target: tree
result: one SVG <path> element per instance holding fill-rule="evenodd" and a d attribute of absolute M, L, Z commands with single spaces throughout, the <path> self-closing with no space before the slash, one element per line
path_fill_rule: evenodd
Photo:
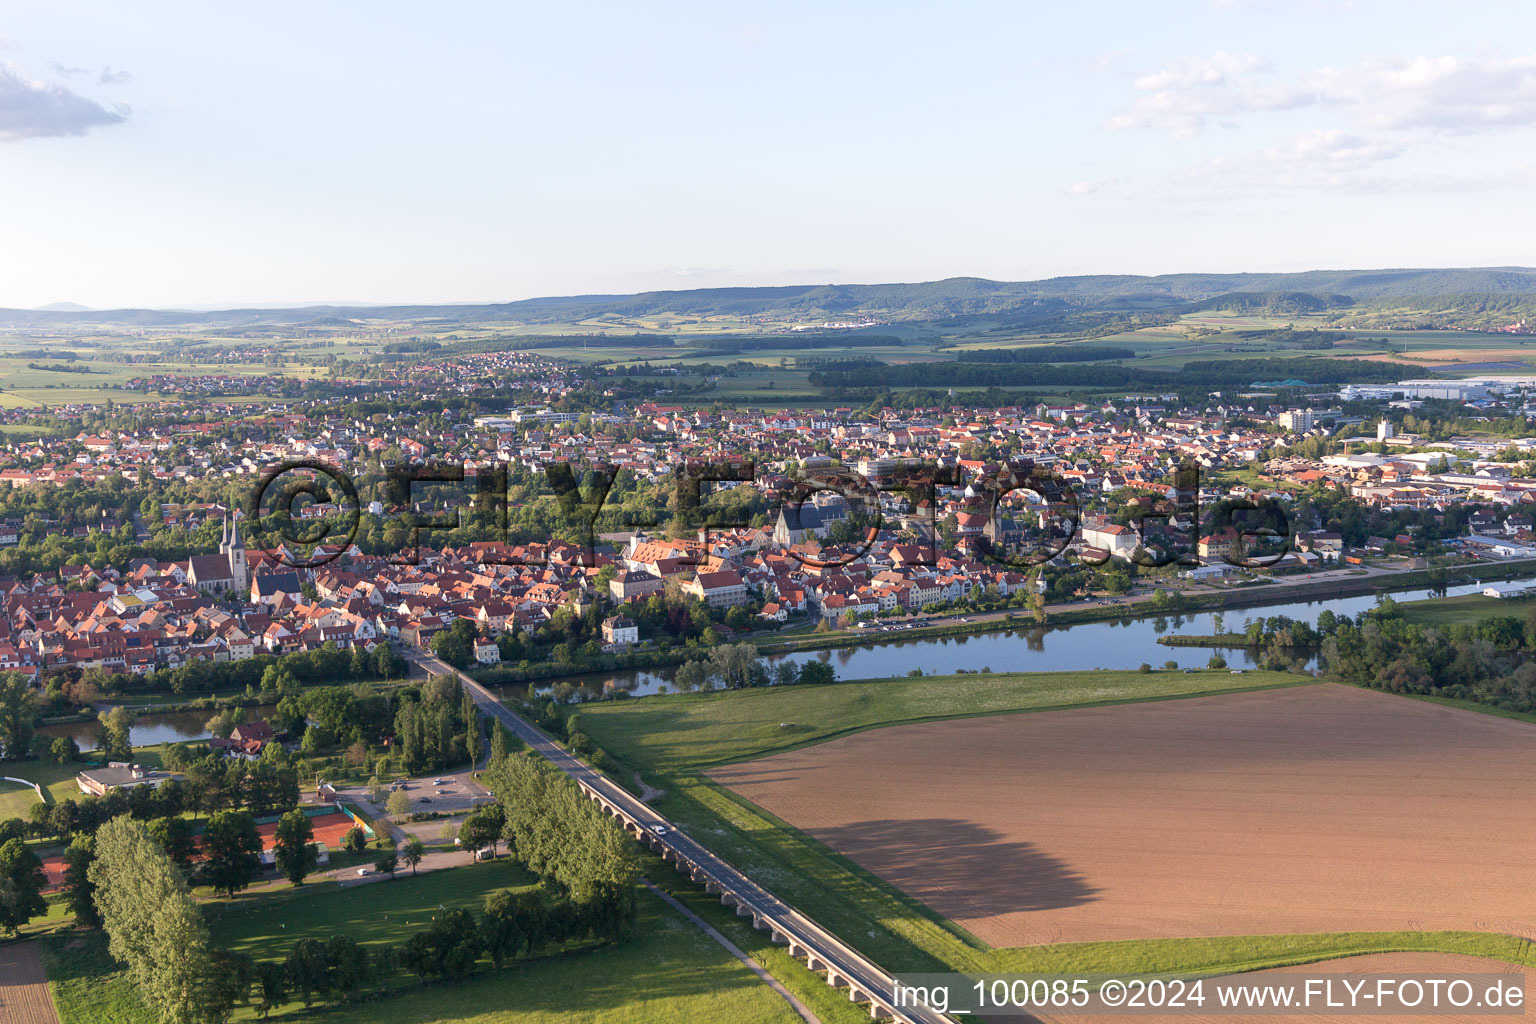
<path fill-rule="evenodd" d="M 543 945 L 546 939 L 547 906 L 536 890 L 517 892 L 503 889 L 495 891 L 486 897 L 482 922 L 482 945 L 497 967 L 509 960 Z"/>
<path fill-rule="evenodd" d="M 431 641 L 432 650 L 439 658 L 460 669 L 469 667 L 473 659 L 473 644 L 477 635 L 477 625 L 473 619 L 460 617 L 447 628 L 434 635 Z"/>
<path fill-rule="evenodd" d="M 101 924 L 94 897 L 95 887 L 89 879 L 89 867 L 96 860 L 94 835 L 82 835 L 76 837 L 65 851 L 64 858 L 66 866 L 64 876 L 66 895 L 66 903 L 74 917 L 77 925 L 90 927 Z"/>
<path fill-rule="evenodd" d="M 412 875 L 416 874 L 417 865 L 421 862 L 425 854 L 425 845 L 419 837 L 413 835 L 406 840 L 402 853 L 402 860 L 411 867 Z"/>
<path fill-rule="evenodd" d="M 237 892 L 247 887 L 260 871 L 262 843 L 252 813 L 244 810 L 230 810 L 217 813 L 210 818 L 203 835 L 204 862 L 201 871 L 203 880 L 215 890 L 231 898 Z"/>
<path fill-rule="evenodd" d="M 12 839 L 0 846 L 0 933 L 14 934 L 33 917 L 47 912 L 47 904 L 41 893 L 46 881 L 40 859 L 19 839 Z"/>
<path fill-rule="evenodd" d="M 307 1008 L 319 997 L 323 998 L 329 990 L 329 959 L 325 945 L 315 938 L 304 938 L 295 943 L 285 961 L 286 976 L 289 987 L 298 994 Z"/>
<path fill-rule="evenodd" d="M 193 823 L 188 819 L 178 816 L 156 818 L 148 822 L 148 828 L 151 835 L 180 870 L 186 873 L 190 872 L 196 851 L 196 839 Z"/>
<path fill-rule="evenodd" d="M 800 664 L 797 681 L 801 684 L 823 685 L 835 682 L 836 678 L 836 671 L 831 665 L 816 659 L 812 659 Z"/>
<path fill-rule="evenodd" d="M 30 749 L 36 718 L 38 700 L 29 679 L 20 673 L 6 672 L 0 674 L 0 743 L 3 747 L 3 756 L 7 759 L 19 759 L 25 757 Z"/>
<path fill-rule="evenodd" d="M 50 759 L 56 764 L 62 765 L 78 759 L 80 751 L 74 739 L 69 737 L 59 737 L 54 739 L 50 747 Z"/>
<path fill-rule="evenodd" d="M 423 978 L 444 976 L 462 978 L 472 972 L 481 949 L 481 938 L 472 915 L 466 910 L 455 908 L 437 915 L 431 927 L 424 932 L 417 932 L 406 944 L 402 957 L 406 967 Z"/>
<path fill-rule="evenodd" d="M 361 827 L 355 825 L 344 834 L 342 842 L 343 849 L 352 854 L 360 854 L 366 847 L 366 836 Z"/>
<path fill-rule="evenodd" d="M 327 942 L 325 950 L 328 963 L 328 979 L 330 991 L 343 999 L 350 999 L 368 983 L 370 976 L 370 964 L 368 953 L 350 936 L 338 933 Z"/>
<path fill-rule="evenodd" d="M 265 1019 L 274 1008 L 286 1001 L 287 993 L 287 972 L 284 964 L 272 962 L 261 962 L 257 969 L 257 982 L 259 997 L 255 1007 L 261 1018 Z"/>
<path fill-rule="evenodd" d="M 488 807 L 466 817 L 459 830 L 459 838 L 462 845 L 471 855 L 472 859 L 481 849 L 492 848 L 499 841 L 504 822 L 498 816 L 490 813 L 492 809 Z"/>
<path fill-rule="evenodd" d="M 374 866 L 376 870 L 389 873 L 392 878 L 398 868 L 399 858 L 394 848 L 389 848 L 379 854 Z"/>
<path fill-rule="evenodd" d="M 136 717 L 133 711 L 123 706 L 118 706 L 97 716 L 101 729 L 98 735 L 98 750 L 109 760 L 127 761 L 132 758 L 131 730 Z"/>
<path fill-rule="evenodd" d="M 223 1005 L 223 991 L 209 982 L 215 968 L 207 930 L 181 874 L 142 824 L 123 814 L 103 824 L 95 835 L 97 859 L 87 868 L 112 955 L 127 966 L 130 979 L 162 1024 L 201 1024 L 227 1016 L 228 1007 Z"/>
<path fill-rule="evenodd" d="M 393 819 L 402 819 L 409 814 L 411 807 L 411 800 L 407 792 L 402 788 L 393 791 L 389 796 L 386 803 L 386 811 Z"/>
<path fill-rule="evenodd" d="M 274 859 L 277 870 L 295 886 L 302 885 L 305 877 L 318 864 L 318 850 L 314 843 L 314 830 L 311 821 L 302 809 L 295 809 L 282 816 L 278 823 L 274 838 Z"/>

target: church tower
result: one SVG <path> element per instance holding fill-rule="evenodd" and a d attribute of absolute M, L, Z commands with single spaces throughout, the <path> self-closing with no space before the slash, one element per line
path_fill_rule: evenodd
<path fill-rule="evenodd" d="M 221 543 L 220 552 L 226 555 L 234 588 L 243 595 L 249 592 L 250 581 L 245 546 L 239 534 L 238 519 L 226 517 L 226 528 L 224 538 Z"/>

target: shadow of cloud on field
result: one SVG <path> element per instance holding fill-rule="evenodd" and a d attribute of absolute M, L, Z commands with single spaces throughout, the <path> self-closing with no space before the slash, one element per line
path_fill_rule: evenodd
<path fill-rule="evenodd" d="M 889 881 L 914 898 L 950 916 L 993 915 L 1067 908 L 1093 902 L 1100 892 L 1067 863 L 1044 852 L 1032 843 L 1010 839 L 1001 833 L 966 820 L 931 818 L 912 820 L 877 820 L 806 830 L 810 835 Z"/>

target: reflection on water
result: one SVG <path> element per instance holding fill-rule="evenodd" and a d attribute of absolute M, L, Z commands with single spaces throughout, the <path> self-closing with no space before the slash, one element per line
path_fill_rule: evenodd
<path fill-rule="evenodd" d="M 770 665 L 785 660 L 798 664 L 814 658 L 833 665 L 840 680 L 905 676 L 920 668 L 924 674 L 947 674 L 962 671 L 1029 672 L 1104 669 L 1134 669 L 1144 662 L 1159 668 L 1171 661 L 1181 668 L 1204 668 L 1213 653 L 1210 648 L 1161 646 L 1156 638 L 1174 633 L 1215 634 L 1214 616 L 1223 615 L 1225 631 L 1242 633 L 1248 620 L 1264 617 L 1284 616 L 1313 623 L 1324 608 L 1340 616 L 1353 616 L 1377 605 L 1375 593 L 1356 596 L 1241 608 L 1117 620 L 1057 627 L 1022 626 L 994 633 L 906 641 L 898 640 L 786 655 L 768 659 Z M 574 675 L 562 681 L 590 688 L 621 688 L 637 696 L 670 691 L 674 668 Z M 1224 657 L 1233 668 L 1256 668 L 1263 652 L 1240 648 L 1223 650 Z M 1397 601 L 1419 600 L 1431 596 L 1426 589 L 1393 594 Z M 1477 584 L 1450 588 L 1450 596 L 1477 592 Z M 1315 668 L 1315 656 L 1304 667 Z"/>
<path fill-rule="evenodd" d="M 162 713 L 140 713 L 129 735 L 134 746 L 151 746 L 166 742 L 180 742 L 210 738 L 206 724 L 217 712 L 211 709 Z M 99 728 L 98 723 L 94 721 L 48 725 L 37 730 L 45 735 L 72 737 L 82 750 L 95 748 Z M 266 718 L 275 711 L 275 704 L 248 708 L 247 713 L 249 719 Z"/>

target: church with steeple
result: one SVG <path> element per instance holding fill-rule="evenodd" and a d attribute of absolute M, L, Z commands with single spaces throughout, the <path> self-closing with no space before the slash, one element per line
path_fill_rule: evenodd
<path fill-rule="evenodd" d="M 225 514 L 218 555 L 193 556 L 189 561 L 187 578 L 189 583 L 205 593 L 237 593 L 243 595 L 250 587 L 249 570 L 244 543 L 240 536 L 237 518 Z"/>

